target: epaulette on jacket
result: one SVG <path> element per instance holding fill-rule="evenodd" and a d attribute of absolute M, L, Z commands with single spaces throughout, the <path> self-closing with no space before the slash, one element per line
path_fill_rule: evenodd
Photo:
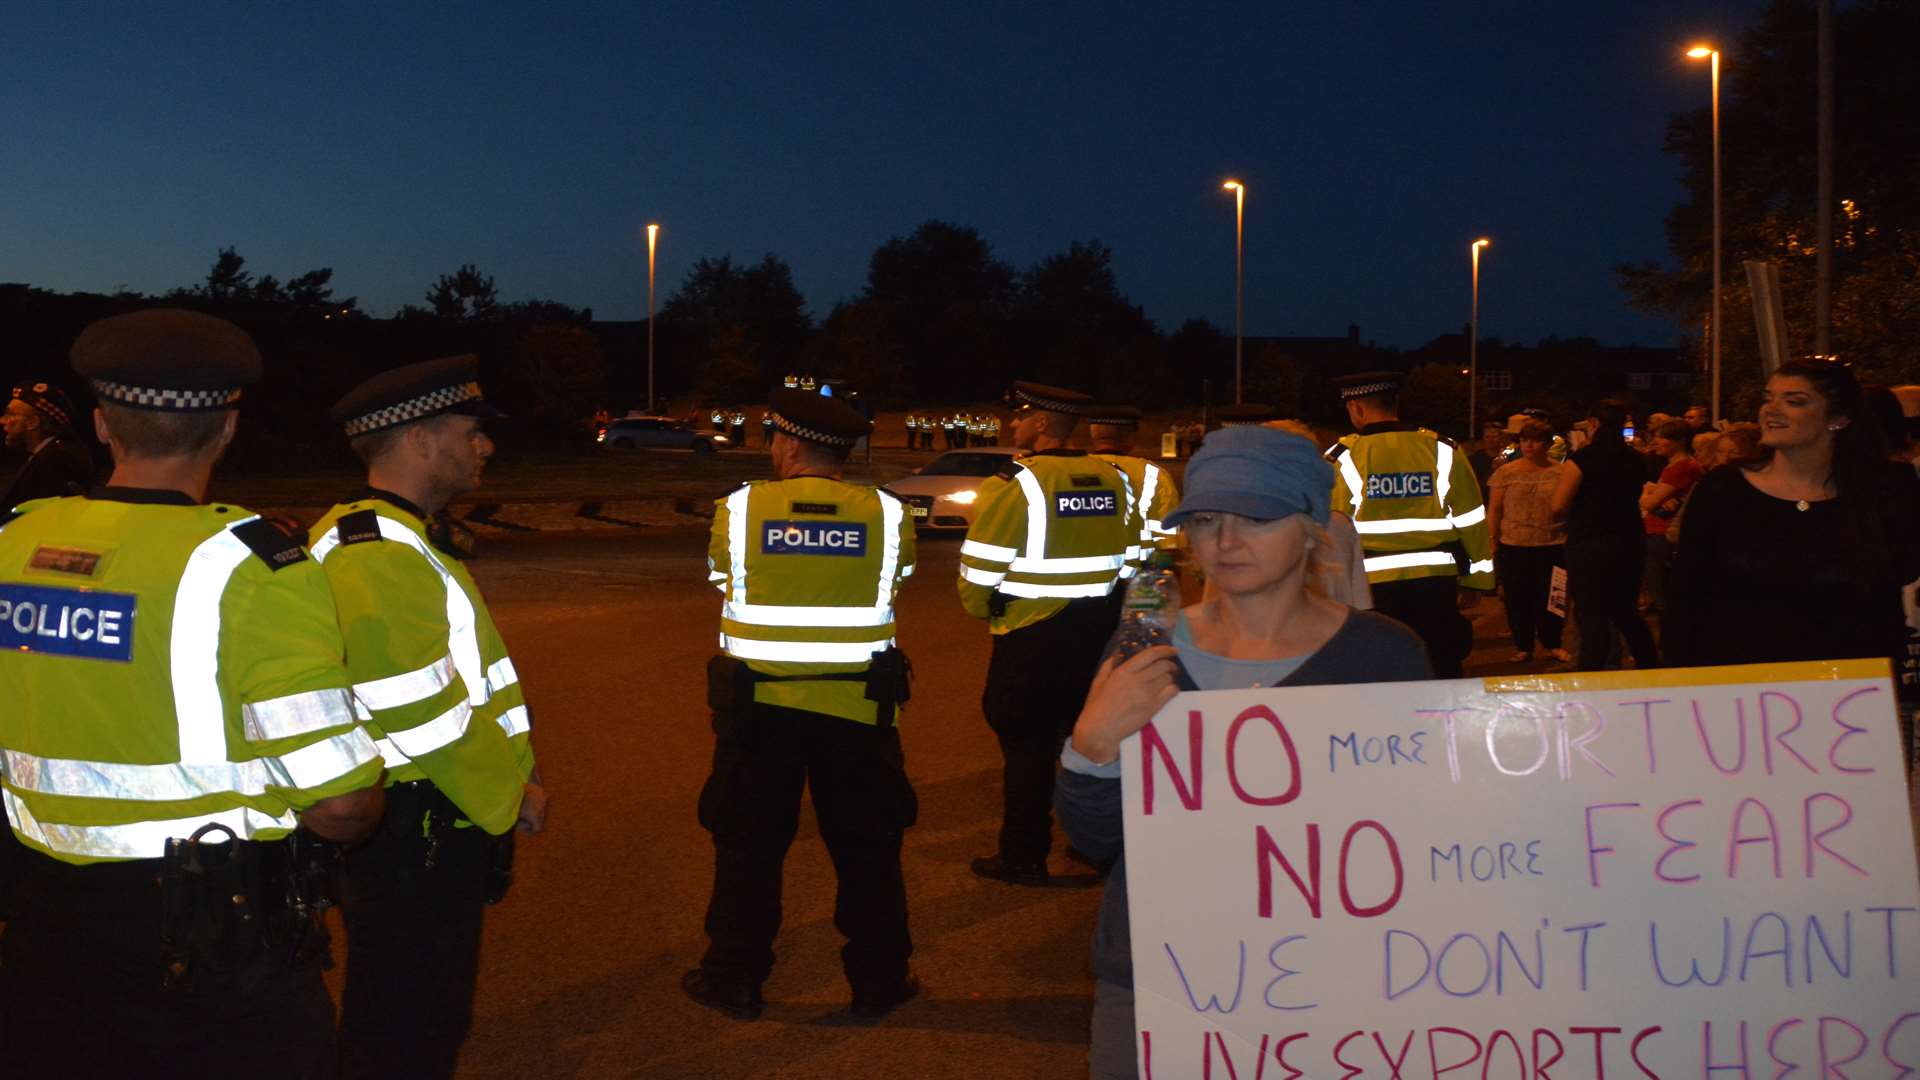
<path fill-rule="evenodd" d="M 345 514 L 335 523 L 340 544 L 353 544 L 381 540 L 382 536 L 379 524 L 379 516 L 376 510 L 370 508 Z"/>
<path fill-rule="evenodd" d="M 305 547 L 297 537 L 290 535 L 268 519 L 256 518 L 230 527 L 229 531 L 246 545 L 273 572 L 307 560 L 309 556 Z"/>

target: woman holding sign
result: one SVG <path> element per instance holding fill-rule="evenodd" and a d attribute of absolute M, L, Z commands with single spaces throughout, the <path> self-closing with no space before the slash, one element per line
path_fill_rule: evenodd
<path fill-rule="evenodd" d="M 1118 744 L 1145 726 L 1180 690 L 1215 690 L 1430 679 L 1432 671 L 1421 640 L 1406 626 L 1380 615 L 1354 610 L 1327 597 L 1325 584 L 1341 572 L 1324 528 L 1329 520 L 1332 472 L 1311 441 L 1288 432 L 1262 427 L 1231 427 L 1212 433 L 1187 467 L 1185 496 L 1165 525 L 1182 529 L 1193 558 L 1210 582 L 1206 600 L 1182 611 L 1170 646 L 1152 648 L 1102 666 L 1064 751 L 1056 798 L 1060 822 L 1076 848 L 1095 861 L 1114 862 L 1096 929 L 1094 960 L 1096 987 L 1089 1074 L 1097 1080 L 1137 1076 L 1130 944 Z"/>

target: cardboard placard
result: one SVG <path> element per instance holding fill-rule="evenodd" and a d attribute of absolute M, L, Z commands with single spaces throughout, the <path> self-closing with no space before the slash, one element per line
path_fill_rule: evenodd
<path fill-rule="evenodd" d="M 1182 694 L 1123 748 L 1123 799 L 1141 1076 L 1159 1080 L 1597 1078 L 1917 1077 L 1920 1069 L 1920 885 L 1886 663 L 1843 662 Z"/>

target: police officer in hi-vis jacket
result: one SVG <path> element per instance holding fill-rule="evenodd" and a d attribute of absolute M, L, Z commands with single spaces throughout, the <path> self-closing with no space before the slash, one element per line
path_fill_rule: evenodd
<path fill-rule="evenodd" d="M 710 942 L 699 966 L 685 973 L 681 988 L 695 1001 L 741 1020 L 758 1018 L 781 919 L 782 865 L 796 832 L 803 788 L 809 793 L 838 877 L 835 925 L 847 941 L 841 955 L 854 1016 L 873 1020 L 917 995 L 900 854 L 904 831 L 917 819 L 917 800 L 905 772 L 897 721 L 909 694 L 907 662 L 894 643 L 894 596 L 915 565 L 914 527 L 901 500 L 872 486 L 844 481 L 844 462 L 873 424 L 845 403 L 804 390 L 781 388 L 772 393 L 774 480 L 750 482 L 717 501 L 709 548 L 710 582 L 722 593 L 719 651 L 708 668 L 715 746 L 712 770 L 698 801 L 699 822 L 713 835 L 716 874 L 704 925 Z"/>

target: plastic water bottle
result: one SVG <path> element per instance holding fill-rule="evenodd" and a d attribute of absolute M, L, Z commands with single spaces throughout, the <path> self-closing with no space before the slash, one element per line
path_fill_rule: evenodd
<path fill-rule="evenodd" d="M 1119 623 L 1102 658 L 1118 654 L 1123 660 L 1150 647 L 1172 644 L 1174 630 L 1181 607 L 1180 589 L 1173 552 L 1164 550 L 1155 550 L 1145 565 L 1127 582 Z"/>

